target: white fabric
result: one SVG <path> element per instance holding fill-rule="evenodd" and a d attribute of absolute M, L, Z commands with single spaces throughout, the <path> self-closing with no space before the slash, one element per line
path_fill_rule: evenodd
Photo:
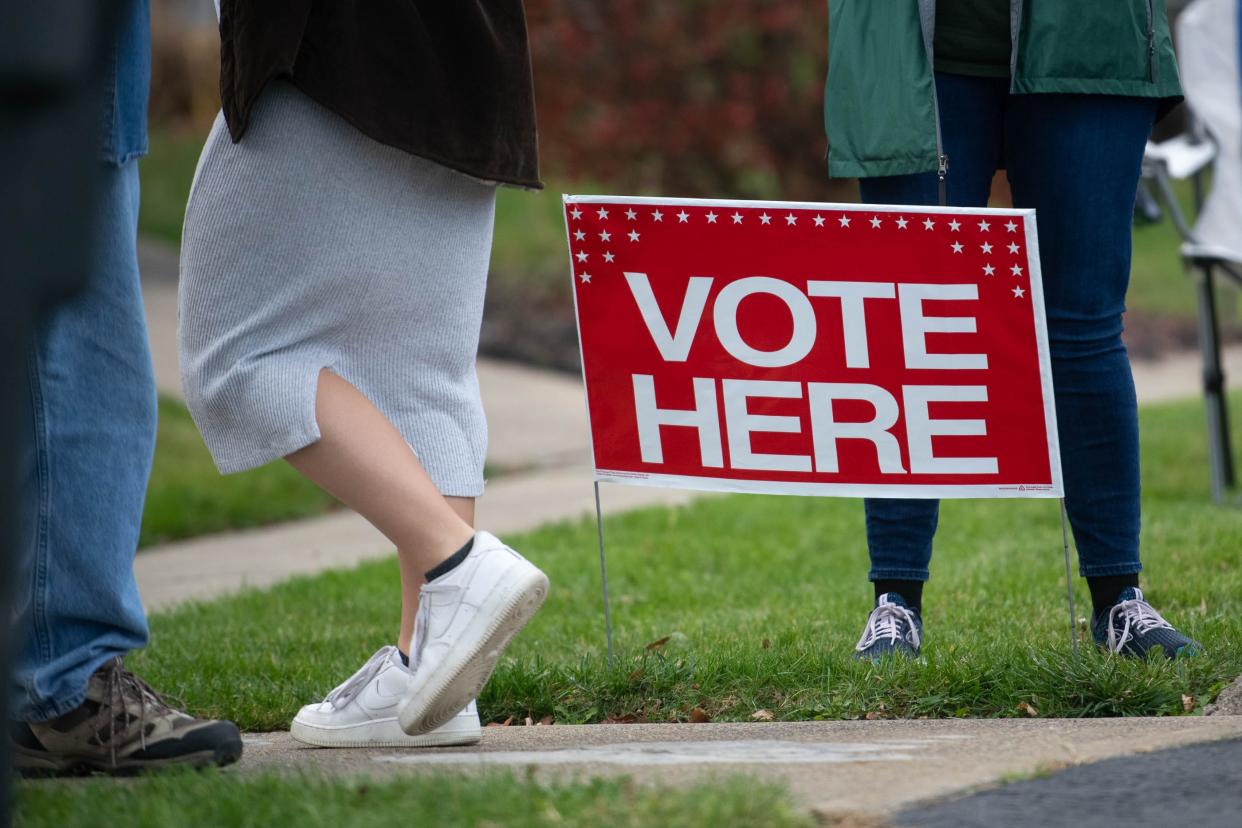
<path fill-rule="evenodd" d="M 1174 179 L 1185 179 L 1212 163 L 1217 153 L 1216 144 L 1207 140 L 1195 141 L 1190 134 L 1183 133 L 1169 140 L 1157 143 L 1148 140 L 1144 153 L 1144 162 L 1157 161 L 1163 164 L 1169 176 Z"/>
<path fill-rule="evenodd" d="M 1219 147 L 1211 191 L 1195 229 L 1196 242 L 1184 246 L 1182 253 L 1192 255 L 1210 251 L 1217 256 L 1242 264 L 1242 68 L 1239 64 L 1238 19 L 1238 0 L 1197 0 L 1179 16 L 1177 25 L 1180 73 L 1188 105 Z"/>
<path fill-rule="evenodd" d="M 389 645 L 380 649 L 352 676 L 332 691 L 323 702 L 303 706 L 295 718 L 292 729 L 294 737 L 307 743 L 326 746 L 341 745 L 409 746 L 416 747 L 438 744 L 468 744 L 478 740 L 479 725 L 475 702 L 471 701 L 459 714 L 437 731 L 439 739 L 430 740 L 407 736 L 398 725 L 398 709 L 408 692 L 413 675 L 402 663 L 397 647 Z"/>

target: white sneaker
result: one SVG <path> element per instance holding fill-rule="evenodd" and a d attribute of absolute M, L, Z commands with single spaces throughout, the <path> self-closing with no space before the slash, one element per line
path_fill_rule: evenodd
<path fill-rule="evenodd" d="M 540 570 L 488 532 L 478 532 L 465 560 L 449 572 L 422 586 L 411 659 L 418 655 L 413 679 L 406 691 L 406 701 L 397 709 L 401 728 L 410 735 L 427 734 L 449 721 L 468 701 L 476 697 L 490 677 L 504 648 L 538 610 L 548 592 L 548 579 Z"/>
<path fill-rule="evenodd" d="M 402 663 L 397 647 L 389 645 L 380 650 L 352 677 L 332 691 L 323 702 L 304 706 L 292 722 L 291 735 L 300 742 L 321 747 L 425 747 L 475 744 L 481 740 L 481 729 L 475 703 L 472 699 L 437 729 L 419 736 L 408 736 L 398 724 L 397 711 L 413 679 L 412 673 Z"/>

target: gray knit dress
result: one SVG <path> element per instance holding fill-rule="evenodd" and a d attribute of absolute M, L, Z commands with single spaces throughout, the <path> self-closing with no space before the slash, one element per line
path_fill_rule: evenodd
<path fill-rule="evenodd" d="M 328 368 L 358 388 L 395 425 L 445 496 L 475 497 L 482 493 L 487 431 L 474 368 L 494 222 L 495 187 L 372 140 L 286 82 L 275 81 L 263 91 L 244 140 L 232 144 L 222 116 L 217 118 L 199 161 L 187 209 L 182 246 L 179 312 L 179 354 L 187 405 L 221 473 L 253 468 L 305 447 L 319 438 L 315 404 L 319 370 Z"/>

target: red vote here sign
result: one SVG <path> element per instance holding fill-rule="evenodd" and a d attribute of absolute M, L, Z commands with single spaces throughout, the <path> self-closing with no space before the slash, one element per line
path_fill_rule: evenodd
<path fill-rule="evenodd" d="M 565 196 L 565 207 L 596 480 L 738 492 L 879 497 L 1060 497 L 1062 487 L 1034 211 L 651 198 Z"/>

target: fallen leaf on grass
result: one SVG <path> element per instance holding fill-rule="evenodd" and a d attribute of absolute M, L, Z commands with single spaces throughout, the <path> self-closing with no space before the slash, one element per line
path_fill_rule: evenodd
<path fill-rule="evenodd" d="M 1196 700 L 1194 696 L 1185 694 L 1181 694 L 1181 698 L 1183 710 L 1186 712 L 1190 712 L 1194 710 L 1196 705 Z"/>
<path fill-rule="evenodd" d="M 669 642 L 671 635 L 668 635 L 647 644 L 645 649 L 649 651 L 657 651 L 663 647 Z"/>
<path fill-rule="evenodd" d="M 629 681 L 636 681 L 642 678 L 645 674 L 645 668 L 639 667 L 632 672 L 629 676 Z"/>
<path fill-rule="evenodd" d="M 690 713 L 690 723 L 709 723 L 712 719 L 710 715 L 700 707 L 694 707 Z"/>
<path fill-rule="evenodd" d="M 864 715 L 864 719 L 869 721 L 882 719 L 884 714 L 874 711 L 869 711 Z"/>
<path fill-rule="evenodd" d="M 770 648 L 771 644 L 770 640 L 765 637 L 762 641 L 762 649 L 766 649 Z"/>
<path fill-rule="evenodd" d="M 510 726 L 513 720 L 513 716 L 509 716 L 507 719 L 502 722 L 490 722 L 485 726 L 490 727 L 506 727 Z"/>
<path fill-rule="evenodd" d="M 1027 717 L 1034 718 L 1039 716 L 1038 711 L 1029 703 L 1025 701 L 1021 701 L 1017 706 L 1017 709 L 1021 710 Z"/>
<path fill-rule="evenodd" d="M 525 726 L 533 726 L 534 722 L 530 716 L 526 716 L 524 722 Z"/>
<path fill-rule="evenodd" d="M 760 721 L 772 721 L 774 717 L 773 713 L 765 709 L 761 709 L 755 711 L 751 716 L 752 719 Z"/>
<path fill-rule="evenodd" d="M 540 725 L 552 725 L 555 721 L 553 715 L 546 715 L 541 718 L 537 724 Z"/>

